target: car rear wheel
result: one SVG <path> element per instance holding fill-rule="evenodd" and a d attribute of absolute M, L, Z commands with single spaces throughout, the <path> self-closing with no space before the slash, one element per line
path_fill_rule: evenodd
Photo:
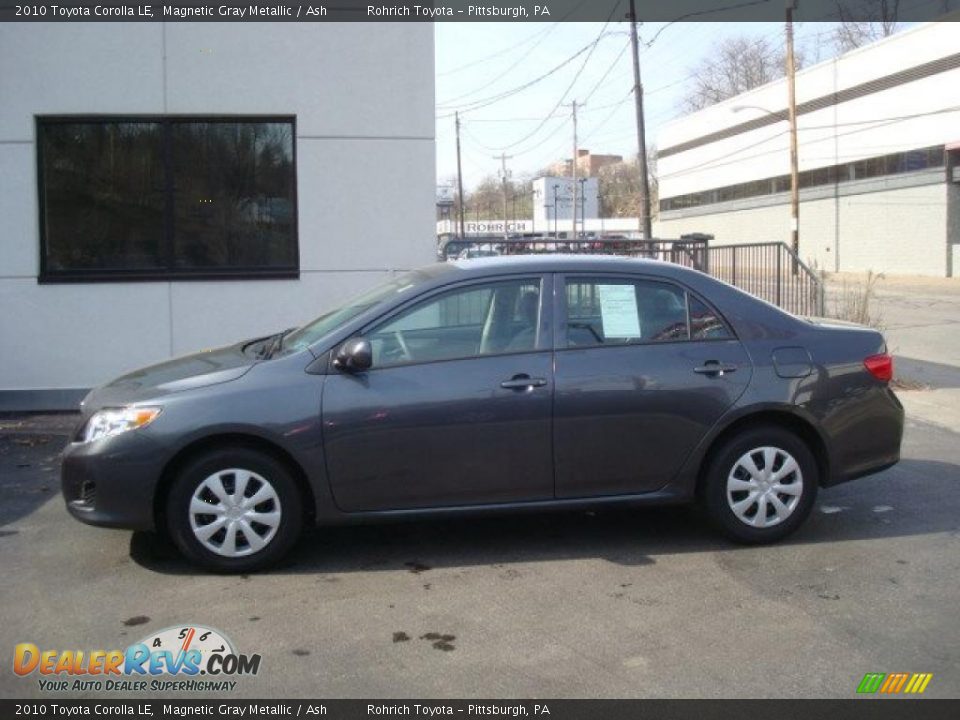
<path fill-rule="evenodd" d="M 793 532 L 808 516 L 814 504 L 819 482 L 817 463 L 805 442 L 789 431 L 776 427 L 757 427 L 741 432 L 725 443 L 715 455 L 708 469 L 701 499 L 709 517 L 726 535 L 737 541 L 747 543 L 765 543 L 777 541 Z"/>
<path fill-rule="evenodd" d="M 266 567 L 280 559 L 295 543 L 301 531 L 303 510 L 299 492 L 295 482 L 283 464 L 266 454 L 240 448 L 224 448 L 207 453 L 187 465 L 175 480 L 167 501 L 167 526 L 174 543 L 187 558 L 208 569 L 225 572 L 242 572 Z"/>

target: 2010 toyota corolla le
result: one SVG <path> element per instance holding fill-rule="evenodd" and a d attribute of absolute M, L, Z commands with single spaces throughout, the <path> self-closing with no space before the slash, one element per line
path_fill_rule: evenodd
<path fill-rule="evenodd" d="M 868 328 L 799 319 L 702 273 L 665 263 L 609 257 L 537 256 L 439 264 L 401 276 L 299 328 L 166 362 L 122 377 L 92 391 L 82 403 L 82 423 L 64 453 L 62 483 L 69 513 L 88 524 L 163 531 L 192 560 L 211 569 L 239 571 L 270 565 L 291 548 L 306 523 L 329 524 L 407 516 L 588 507 L 613 503 L 660 504 L 699 501 L 715 524 L 735 540 L 754 543 L 778 540 L 797 528 L 812 509 L 818 489 L 880 470 L 898 462 L 904 411 L 889 386 L 893 366 L 882 335 Z"/>

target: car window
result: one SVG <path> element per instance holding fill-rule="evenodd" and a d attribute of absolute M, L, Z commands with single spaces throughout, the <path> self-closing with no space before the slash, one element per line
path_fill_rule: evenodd
<path fill-rule="evenodd" d="M 541 287 L 539 279 L 514 280 L 471 285 L 438 295 L 413 305 L 366 334 L 373 347 L 373 368 L 402 364 L 427 362 L 534 350 L 537 346 L 541 300 Z"/>
<path fill-rule="evenodd" d="M 658 342 L 689 339 L 686 292 L 673 284 L 654 281 L 593 278 L 595 279 L 569 279 L 566 286 L 567 314 L 567 347 L 573 347 Z"/>
<path fill-rule="evenodd" d="M 357 316 L 383 302 L 388 301 L 404 293 L 414 291 L 419 284 L 429 279 L 430 275 L 421 270 L 407 273 L 368 291 L 331 310 L 293 332 L 285 340 L 283 346 L 288 353 L 308 346 Z"/>
<path fill-rule="evenodd" d="M 723 321 L 719 318 L 717 313 L 696 297 L 689 295 L 690 335 L 692 339 L 729 339 L 733 337 Z"/>

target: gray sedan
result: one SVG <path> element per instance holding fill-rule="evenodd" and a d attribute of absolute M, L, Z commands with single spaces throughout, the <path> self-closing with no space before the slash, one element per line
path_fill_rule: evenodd
<path fill-rule="evenodd" d="M 293 546 L 305 526 L 422 516 L 698 502 L 712 522 L 729 537 L 748 544 L 776 541 L 796 529 L 811 511 L 818 489 L 881 470 L 899 461 L 904 410 L 891 390 L 892 362 L 880 333 L 863 327 L 795 317 L 708 276 L 672 264 L 620 258 L 553 255 L 442 263 L 412 272 L 343 304 L 302 327 L 181 358 L 130 373 L 92 391 L 82 403 L 82 421 L 64 454 L 62 488 L 70 514 L 93 525 L 161 531 L 191 560 L 210 569 L 239 572 L 272 565 Z"/>

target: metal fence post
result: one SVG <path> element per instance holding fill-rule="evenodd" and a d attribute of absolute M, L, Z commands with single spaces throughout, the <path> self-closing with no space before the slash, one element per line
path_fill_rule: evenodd
<path fill-rule="evenodd" d="M 782 278 L 781 269 L 782 249 L 778 246 L 776 254 L 776 305 L 781 308 L 781 299 L 782 297 L 781 292 Z"/>

